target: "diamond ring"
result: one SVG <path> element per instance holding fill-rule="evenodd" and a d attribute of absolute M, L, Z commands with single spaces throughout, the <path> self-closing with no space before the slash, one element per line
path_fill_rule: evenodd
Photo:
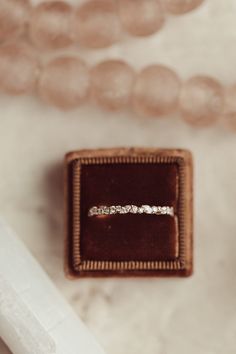
<path fill-rule="evenodd" d="M 140 206 L 132 205 L 127 205 L 123 206 L 119 205 L 113 205 L 111 206 L 94 206 L 90 208 L 88 214 L 90 217 L 95 216 L 105 215 L 124 214 L 140 214 L 161 215 L 165 215 L 174 216 L 174 208 L 171 206 L 156 206 L 144 205 Z"/>

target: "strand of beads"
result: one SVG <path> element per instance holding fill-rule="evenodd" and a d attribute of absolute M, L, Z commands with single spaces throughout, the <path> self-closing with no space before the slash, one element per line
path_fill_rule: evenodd
<path fill-rule="evenodd" d="M 123 30 L 134 36 L 147 36 L 153 34 L 162 28 L 167 14 L 181 15 L 193 10 L 202 4 L 204 0 L 95 0 L 91 0 L 78 7 L 73 7 L 64 1 L 45 1 L 34 7 L 30 5 L 29 0 L 0 0 L 0 42 L 6 41 L 23 33 L 26 28 L 28 29 L 28 35 L 32 43 L 39 48 L 50 49 L 55 49 L 64 48 L 77 43 L 83 46 L 91 48 L 100 48 L 107 47 L 118 41 L 121 37 Z"/>
<path fill-rule="evenodd" d="M 121 60 L 106 60 L 91 68 L 81 59 L 75 56 L 62 56 L 52 60 L 44 65 L 40 64 L 33 48 L 24 43 L 9 43 L 0 47 L 0 91 L 5 94 L 16 95 L 31 93 L 37 93 L 45 102 L 64 110 L 75 109 L 85 102 L 91 100 L 104 109 L 111 111 L 117 111 L 131 107 L 136 114 L 149 117 L 158 117 L 167 116 L 174 112 L 180 112 L 184 120 L 190 124 L 201 127 L 213 125 L 221 116 L 232 129 L 236 130 L 236 85 L 226 89 L 215 79 L 205 76 L 198 75 L 183 82 L 172 69 L 158 64 L 145 67 L 141 72 L 136 72 L 129 64 Z"/>

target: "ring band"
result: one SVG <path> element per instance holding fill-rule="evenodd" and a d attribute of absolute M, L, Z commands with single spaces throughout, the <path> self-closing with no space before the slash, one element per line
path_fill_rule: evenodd
<path fill-rule="evenodd" d="M 119 205 L 114 205 L 110 206 L 94 206 L 89 209 L 88 216 L 92 217 L 93 216 L 107 215 L 124 214 L 140 214 L 161 215 L 165 215 L 174 216 L 174 208 L 171 206 L 157 206 L 143 205 L 139 207 L 140 206 L 132 205 L 127 205 L 123 206 Z"/>

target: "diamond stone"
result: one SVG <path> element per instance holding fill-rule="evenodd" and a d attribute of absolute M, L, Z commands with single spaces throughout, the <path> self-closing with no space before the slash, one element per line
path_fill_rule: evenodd
<path fill-rule="evenodd" d="M 142 205 L 141 209 L 142 207 L 144 211 L 144 213 L 148 214 L 152 214 L 153 212 L 153 210 L 151 206 L 147 205 Z"/>
<path fill-rule="evenodd" d="M 120 213 L 122 208 L 121 206 L 116 206 L 116 212 Z"/>
<path fill-rule="evenodd" d="M 130 212 L 134 214 L 136 214 L 138 211 L 138 207 L 134 205 L 131 205 L 131 207 Z"/>
<path fill-rule="evenodd" d="M 127 213 L 129 213 L 131 209 L 131 205 L 126 205 L 125 208 Z"/>
<path fill-rule="evenodd" d="M 105 215 L 109 215 L 110 211 L 110 208 L 109 207 L 105 207 L 103 208 L 103 212 Z"/>
<path fill-rule="evenodd" d="M 152 206 L 152 211 L 155 215 L 158 211 L 158 207 L 156 206 Z"/>
<path fill-rule="evenodd" d="M 115 214 L 116 212 L 116 207 L 115 206 L 111 206 L 110 208 L 110 212 L 111 214 Z"/>
<path fill-rule="evenodd" d="M 129 212 L 129 208 L 126 207 L 128 206 L 124 206 L 123 208 L 122 206 L 120 213 L 123 214 L 127 214 Z"/>
<path fill-rule="evenodd" d="M 89 215 L 92 216 L 97 214 L 97 207 L 92 207 L 89 211 Z"/>
<path fill-rule="evenodd" d="M 138 208 L 138 213 L 140 214 L 144 213 L 144 208 L 142 206 Z"/>
<path fill-rule="evenodd" d="M 167 212 L 167 207 L 163 206 L 161 212 L 161 214 L 165 215 L 166 213 L 167 215 L 168 210 Z"/>

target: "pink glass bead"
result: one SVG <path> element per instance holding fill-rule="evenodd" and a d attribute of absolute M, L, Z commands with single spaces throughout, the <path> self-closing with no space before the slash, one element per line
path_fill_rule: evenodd
<path fill-rule="evenodd" d="M 44 67 L 39 81 L 38 88 L 39 96 L 48 103 L 65 110 L 73 109 L 81 105 L 86 99 L 88 95 L 90 82 L 88 69 L 85 63 L 80 58 L 65 57 L 61 57 L 51 61 Z"/>
<path fill-rule="evenodd" d="M 127 106 L 130 101 L 131 94 L 134 81 L 135 74 L 133 69 L 126 63 L 122 61 L 116 60 L 109 60 L 101 63 L 96 66 L 92 71 L 92 95 L 99 105 L 108 110 L 120 110 L 126 106 Z"/>
<path fill-rule="evenodd" d="M 96 48 L 100 48 L 110 46 L 119 39 L 121 31 L 120 23 L 118 18 L 117 9 L 115 2 L 111 0 L 93 0 L 86 3 L 79 8 L 76 13 L 75 17 L 74 30 L 77 38 L 80 44 L 86 47 Z"/>
<path fill-rule="evenodd" d="M 18 95 L 32 92 L 34 90 L 39 70 L 38 63 L 35 55 L 30 47 L 23 43 L 16 44 L 10 43 L 12 44 L 7 44 L 0 47 L 0 90 L 5 93 L 14 95 Z"/>
<path fill-rule="evenodd" d="M 0 42 L 8 40 L 19 35 L 23 32 L 25 25 L 28 19 L 30 6 L 28 0 L 1 0 L 0 3 Z"/>
<path fill-rule="evenodd" d="M 173 14 L 178 15 L 179 15 L 192 11 L 202 4 L 204 0 L 165 0 L 166 6 L 167 11 L 168 11 Z"/>
<path fill-rule="evenodd" d="M 133 92 L 133 105 L 134 111 L 142 115 L 147 116 L 151 116 L 156 117 L 164 115 L 169 113 L 173 111 L 177 106 L 180 88 L 180 80 L 174 71 L 166 67 L 159 65 L 153 65 L 146 68 L 138 75 Z"/>
<path fill-rule="evenodd" d="M 236 85 L 232 85 L 234 86 L 230 87 L 226 90 L 225 97 L 225 108 L 223 117 L 225 122 L 226 126 L 235 132 L 236 132 Z"/>
<path fill-rule="evenodd" d="M 161 29 L 164 23 L 164 14 L 162 4 L 160 0 L 118 0 L 118 5 L 120 18 L 123 25 L 126 30 L 133 35 L 138 36 L 145 36 L 150 35 L 156 32 Z"/>
<path fill-rule="evenodd" d="M 31 40 L 33 44 L 40 48 L 53 49 L 57 49 L 66 47 L 73 43 L 74 36 L 72 29 L 72 18 L 73 14 L 72 7 L 65 2 L 59 1 L 47 1 L 49 2 L 44 2 L 35 7 L 32 13 L 29 31 Z"/>
<path fill-rule="evenodd" d="M 196 126 L 207 126 L 213 124 L 218 118 L 222 111 L 224 103 L 224 94 L 222 86 L 215 80 L 209 77 L 203 76 L 197 76 L 192 78 L 184 84 L 180 97 L 180 108 L 182 112 L 184 119 L 189 123 Z"/>

